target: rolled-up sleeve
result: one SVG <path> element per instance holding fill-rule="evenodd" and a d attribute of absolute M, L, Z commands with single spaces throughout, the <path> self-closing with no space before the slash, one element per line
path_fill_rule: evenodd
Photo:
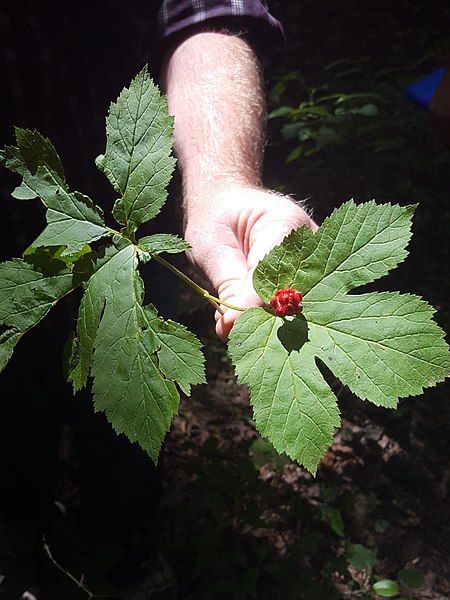
<path fill-rule="evenodd" d="M 264 59 L 269 59 L 273 51 L 284 46 L 285 39 L 282 25 L 269 11 L 265 2 L 254 0 L 165 0 L 160 8 L 158 21 L 160 41 L 164 43 L 195 26 L 202 25 L 221 26 L 239 30 L 246 34 Z"/>

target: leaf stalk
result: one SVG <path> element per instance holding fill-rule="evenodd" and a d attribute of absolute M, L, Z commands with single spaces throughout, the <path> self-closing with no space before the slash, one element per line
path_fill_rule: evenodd
<path fill-rule="evenodd" d="M 224 301 L 219 298 L 212 295 L 205 289 L 197 284 L 173 265 L 157 254 L 150 255 L 158 262 L 173 273 L 208 301 L 223 315 L 222 305 L 233 310 L 243 312 L 246 308 L 239 307 Z"/>
<path fill-rule="evenodd" d="M 221 314 L 224 314 L 222 306 L 241 312 L 245 312 L 245 309 L 224 301 L 217 297 L 212 295 L 205 289 L 200 286 L 173 265 L 157 254 L 150 253 L 151 257 L 173 273 L 204 298 Z M 137 243 L 134 241 L 125 235 L 123 231 L 120 232 L 111 228 L 107 227 L 111 234 L 120 236 L 126 239 L 134 245 Z"/>

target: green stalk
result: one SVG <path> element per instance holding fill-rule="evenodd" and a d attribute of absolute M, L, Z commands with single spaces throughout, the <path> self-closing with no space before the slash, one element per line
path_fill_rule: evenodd
<path fill-rule="evenodd" d="M 157 254 L 152 254 L 152 258 L 168 269 L 208 301 L 222 314 L 221 305 L 225 306 L 228 308 L 242 312 L 246 309 L 233 305 L 222 300 L 212 295 L 206 290 L 197 284 L 174 266 Z"/>
<path fill-rule="evenodd" d="M 226 302 L 212 295 L 205 289 L 198 285 L 181 271 L 157 254 L 151 254 L 152 258 L 158 262 L 173 273 L 209 302 L 212 304 L 217 311 L 223 314 L 222 305 L 233 310 L 243 312 L 246 308 L 239 307 Z M 106 228 L 112 233 L 110 234 L 121 236 L 135 244 L 135 242 L 126 237 L 123 233 L 108 227 Z"/>

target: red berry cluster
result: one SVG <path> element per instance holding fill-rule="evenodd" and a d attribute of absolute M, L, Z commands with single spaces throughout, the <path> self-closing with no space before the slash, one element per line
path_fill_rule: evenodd
<path fill-rule="evenodd" d="M 302 293 L 299 291 L 292 288 L 287 288 L 283 289 L 277 290 L 274 296 L 270 301 L 270 305 L 275 311 L 276 315 L 281 317 L 298 315 L 297 314 L 303 310 L 302 297 Z"/>

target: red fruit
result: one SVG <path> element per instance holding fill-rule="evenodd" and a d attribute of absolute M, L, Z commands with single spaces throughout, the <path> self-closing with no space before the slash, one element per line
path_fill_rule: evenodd
<path fill-rule="evenodd" d="M 302 293 L 299 291 L 292 288 L 287 288 L 283 289 L 277 290 L 274 296 L 270 301 L 270 305 L 274 310 L 277 316 L 283 317 L 296 315 L 303 310 L 302 297 Z"/>

